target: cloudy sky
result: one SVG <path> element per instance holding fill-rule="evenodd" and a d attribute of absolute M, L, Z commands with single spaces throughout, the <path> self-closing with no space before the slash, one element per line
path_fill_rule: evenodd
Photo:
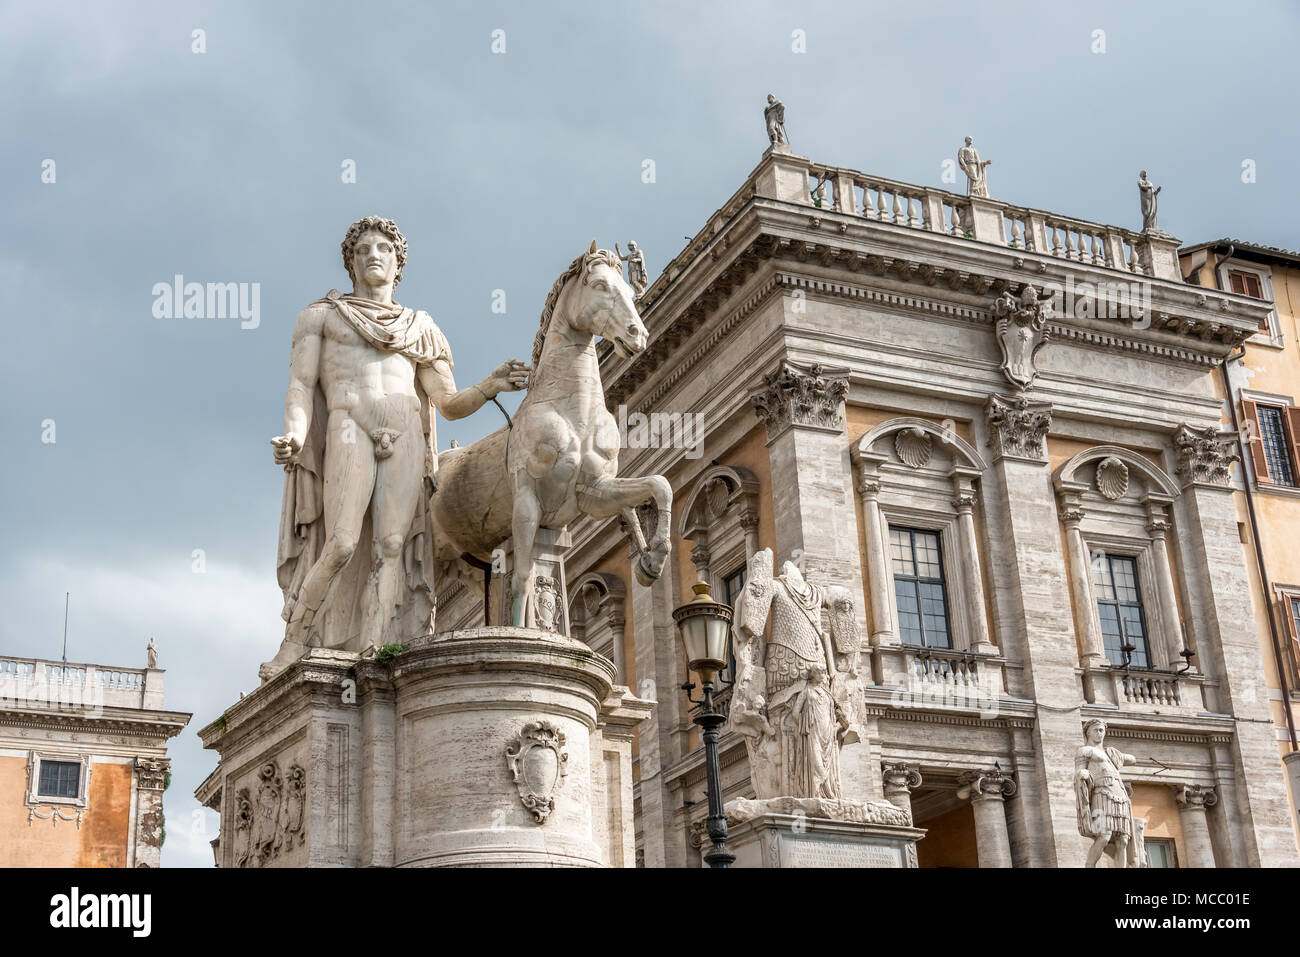
<path fill-rule="evenodd" d="M 167 705 L 195 716 L 171 748 L 174 764 L 163 864 L 210 866 L 215 816 L 196 816 L 192 791 L 215 764 L 194 733 L 257 683 L 256 664 L 274 654 L 282 631 L 274 564 L 282 478 L 267 440 L 281 432 L 291 322 L 302 305 L 347 282 L 337 247 L 349 222 L 372 212 L 397 219 L 411 245 L 399 301 L 430 311 L 451 340 L 459 383 L 468 386 L 509 355 L 528 357 L 541 303 L 553 279 L 594 236 L 605 247 L 638 239 L 653 276 L 743 181 L 767 145 L 761 110 L 769 90 L 785 101 L 791 144 L 814 160 L 931 186 L 968 133 L 987 160 L 993 197 L 1100 222 L 1140 227 L 1135 180 L 1141 167 L 1161 186 L 1160 225 L 1188 243 L 1225 236 L 1300 249 L 1300 139 L 1290 95 L 1300 19 L 1295 3 L 1086 3 L 1070 11 L 1042 3 L 480 2 L 450 3 L 67 3 L 44 1 L 0 4 L 0 192 L 8 226 L 0 237 L 0 537 L 0 655 L 59 657 L 65 592 L 71 592 L 69 659 L 141 667 L 152 635 L 167 673 Z M 156 318 L 153 287 L 181 274 L 186 281 L 260 283 L 260 320 Z M 501 424 L 493 406 L 439 431 L 466 442 Z M 495 289 L 506 290 L 506 314 L 490 310 Z M 1257 182 L 1242 183 L 1243 161 L 1254 160 Z M 644 160 L 654 160 L 655 182 L 641 182 Z M 504 30 L 505 54 L 491 51 L 496 29 Z M 355 162 L 356 183 L 342 182 L 345 161 Z"/>

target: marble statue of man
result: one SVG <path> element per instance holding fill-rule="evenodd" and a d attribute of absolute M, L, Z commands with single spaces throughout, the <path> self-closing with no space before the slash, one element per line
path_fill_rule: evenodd
<path fill-rule="evenodd" d="M 639 298 L 644 292 L 648 285 L 648 279 L 643 254 L 635 241 L 629 241 L 629 248 L 628 255 L 624 256 L 617 242 L 615 244 L 615 251 L 621 261 L 628 263 L 628 282 L 633 288 L 635 298 Z"/>
<path fill-rule="evenodd" d="M 150 637 L 147 647 L 147 669 L 157 669 L 157 655 L 158 651 L 156 643 L 153 637 Z"/>
<path fill-rule="evenodd" d="M 767 98 L 767 106 L 764 111 L 767 132 L 771 146 L 789 146 L 784 125 L 785 115 L 785 108 L 782 102 L 777 99 L 774 94 L 769 94 Z"/>
<path fill-rule="evenodd" d="M 857 672 L 860 644 L 853 601 L 846 589 L 822 587 L 806 581 L 795 564 L 787 562 L 780 577 L 773 577 L 773 553 L 766 548 L 749 559 L 746 584 L 734 608 L 733 637 L 737 673 L 730 710 L 730 727 L 745 738 L 757 800 L 781 797 L 843 800 L 838 760 L 842 745 L 862 739 L 865 719 L 863 692 Z M 770 613 L 770 636 L 764 641 L 764 630 Z M 823 610 L 830 624 L 823 625 Z"/>
<path fill-rule="evenodd" d="M 285 638 L 276 657 L 262 666 L 261 677 L 269 678 L 315 646 L 357 651 L 430 633 L 433 624 L 432 539 L 427 497 L 436 484 L 435 409 L 450 420 L 468 415 L 498 393 L 524 388 L 530 368 L 512 358 L 475 386 L 458 391 L 452 375 L 452 353 L 445 336 L 427 313 L 402 306 L 392 299 L 407 259 L 407 241 L 393 221 L 370 215 L 350 225 L 341 245 L 343 261 L 354 286 L 350 295 L 333 290 L 301 311 L 294 326 L 283 435 L 272 439 L 275 461 L 286 468 L 277 567 L 284 598 Z"/>
<path fill-rule="evenodd" d="M 1147 178 L 1147 171 L 1143 170 L 1140 173 L 1138 184 L 1142 217 L 1143 221 L 1142 232 L 1153 232 L 1158 230 L 1157 221 L 1157 213 L 1158 195 L 1162 187 L 1155 187 Z"/>
<path fill-rule="evenodd" d="M 1092 841 L 1086 859 L 1086 867 L 1096 867 L 1102 854 L 1110 848 L 1115 867 L 1140 866 L 1133 858 L 1135 829 L 1131 800 L 1122 778 L 1122 767 L 1136 763 L 1136 757 L 1104 744 L 1107 727 L 1104 721 L 1095 718 L 1084 725 L 1085 744 L 1076 751 L 1075 771 L 1077 822 L 1080 835 Z"/>
<path fill-rule="evenodd" d="M 968 195 L 982 197 L 988 197 L 986 177 L 986 168 L 992 161 L 981 161 L 978 151 L 973 145 L 972 137 L 966 136 L 964 140 L 964 146 L 960 148 L 957 156 L 958 164 L 966 175 L 968 179 Z"/>

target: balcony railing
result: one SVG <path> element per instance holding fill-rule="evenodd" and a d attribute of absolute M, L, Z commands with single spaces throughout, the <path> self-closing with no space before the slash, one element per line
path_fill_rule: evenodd
<path fill-rule="evenodd" d="M 67 663 L 38 659 L 3 657 L 0 661 L 0 704 L 13 704 L 19 707 L 111 707 L 162 708 L 162 673 L 156 670 L 115 668 L 86 663 Z"/>

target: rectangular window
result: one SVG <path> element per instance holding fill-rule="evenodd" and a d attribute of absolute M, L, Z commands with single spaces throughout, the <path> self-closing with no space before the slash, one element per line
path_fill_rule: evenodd
<path fill-rule="evenodd" d="M 1145 839 L 1145 844 L 1149 868 L 1177 868 L 1174 844 L 1171 840 L 1163 839 Z"/>
<path fill-rule="evenodd" d="M 1231 290 L 1235 293 L 1259 299 L 1263 298 L 1261 283 L 1257 274 L 1234 270 L 1228 273 Z"/>
<path fill-rule="evenodd" d="M 903 644 L 925 647 L 952 648 L 952 639 L 942 561 L 940 536 L 938 532 L 890 526 L 890 549 L 901 640 Z"/>
<path fill-rule="evenodd" d="M 80 762 L 65 762 L 41 760 L 39 766 L 38 789 L 37 794 L 41 797 L 75 799 L 79 797 L 81 766 Z"/>
<path fill-rule="evenodd" d="M 733 608 L 743 589 L 746 582 L 747 566 L 743 565 L 738 569 L 723 579 L 723 590 L 725 603 Z M 729 630 L 727 641 L 727 665 L 720 674 L 720 684 L 724 686 L 735 680 L 735 666 L 731 633 Z"/>
<path fill-rule="evenodd" d="M 1256 408 L 1259 433 L 1269 478 L 1272 483 L 1296 488 L 1296 476 L 1292 467 L 1293 453 L 1288 440 L 1284 410 L 1278 406 L 1258 405 Z"/>
<path fill-rule="evenodd" d="M 1144 612 L 1139 583 L 1136 558 L 1095 552 L 1092 557 L 1093 576 L 1104 648 L 1108 661 L 1115 666 L 1129 665 L 1136 668 L 1152 668 L 1146 633 Z M 1126 645 L 1129 655 L 1126 662 Z"/>

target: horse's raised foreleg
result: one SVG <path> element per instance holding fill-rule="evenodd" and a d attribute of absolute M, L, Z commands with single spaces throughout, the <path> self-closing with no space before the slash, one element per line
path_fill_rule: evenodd
<path fill-rule="evenodd" d="M 541 506 L 534 488 L 525 482 L 518 485 L 514 496 L 512 516 L 512 537 L 514 557 L 514 569 L 512 579 L 513 602 L 512 607 L 512 622 L 515 626 L 534 627 L 536 618 L 535 609 L 533 548 L 542 513 Z"/>
<path fill-rule="evenodd" d="M 608 477 L 588 486 L 579 497 L 578 504 L 581 511 L 600 520 L 626 511 L 629 524 L 629 534 L 638 553 L 634 571 L 641 585 L 649 585 L 660 577 L 670 549 L 672 492 L 670 484 L 663 476 L 652 475 L 643 477 Z M 635 507 L 652 500 L 657 508 L 657 520 L 654 533 L 646 543 L 635 511 Z"/>

